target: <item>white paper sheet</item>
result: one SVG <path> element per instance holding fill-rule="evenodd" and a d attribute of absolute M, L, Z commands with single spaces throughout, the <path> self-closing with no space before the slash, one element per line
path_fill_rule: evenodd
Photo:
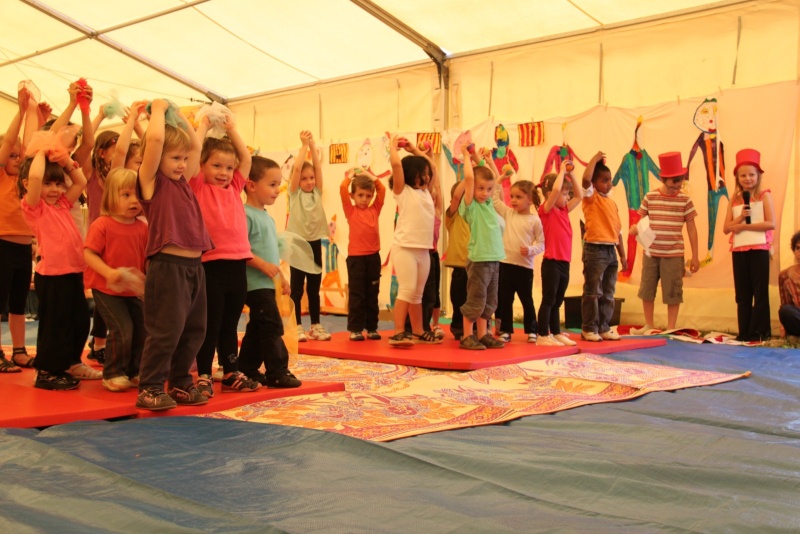
<path fill-rule="evenodd" d="M 637 224 L 637 234 L 636 239 L 644 247 L 644 253 L 649 256 L 650 254 L 649 249 L 655 240 L 656 236 L 655 232 L 650 228 L 649 217 L 646 216 L 641 218 Z"/>
<path fill-rule="evenodd" d="M 733 248 L 745 246 L 762 245 L 766 244 L 766 233 L 763 231 L 743 231 L 733 235 Z M 755 202 L 751 201 L 750 205 L 751 219 L 751 224 L 764 221 L 764 209 L 763 202 L 759 201 Z M 732 206 L 732 211 L 734 218 L 738 217 L 742 213 L 743 205 Z"/>

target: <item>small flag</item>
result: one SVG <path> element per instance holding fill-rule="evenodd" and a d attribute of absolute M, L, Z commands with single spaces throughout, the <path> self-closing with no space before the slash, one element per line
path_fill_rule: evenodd
<path fill-rule="evenodd" d="M 349 145 L 346 143 L 339 143 L 335 144 L 331 144 L 329 151 L 329 164 L 344 164 L 348 163 L 348 149 Z"/>
<path fill-rule="evenodd" d="M 441 153 L 441 134 L 438 132 L 432 132 L 428 133 L 417 133 L 417 146 L 426 141 L 430 143 L 433 149 L 433 153 L 437 154 Z"/>
<path fill-rule="evenodd" d="M 521 124 L 518 125 L 519 137 L 519 146 L 523 147 L 527 147 L 541 145 L 544 141 L 544 124 L 542 120 L 537 122 L 533 122 Z"/>

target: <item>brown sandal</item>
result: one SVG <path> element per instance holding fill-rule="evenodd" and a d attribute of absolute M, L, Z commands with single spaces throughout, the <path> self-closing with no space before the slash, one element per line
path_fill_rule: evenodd
<path fill-rule="evenodd" d="M 24 368 L 33 368 L 35 360 L 35 358 L 28 355 L 25 348 L 14 348 L 13 351 L 11 360 L 16 366 Z M 17 356 L 25 356 L 23 357 L 28 358 L 23 361 L 20 361 Z"/>
<path fill-rule="evenodd" d="M 4 355 L 0 355 L 0 374 L 5 373 L 19 373 L 23 371 L 11 361 L 7 360 Z"/>

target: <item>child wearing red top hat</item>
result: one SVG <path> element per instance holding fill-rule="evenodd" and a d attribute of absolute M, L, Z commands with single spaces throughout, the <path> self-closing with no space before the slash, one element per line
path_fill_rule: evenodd
<path fill-rule="evenodd" d="M 697 213 L 690 198 L 682 190 L 682 185 L 688 174 L 688 170 L 682 165 L 681 154 L 677 152 L 670 152 L 659 155 L 662 186 L 657 190 L 647 193 L 638 211 L 642 218 L 649 217 L 649 225 L 655 235 L 655 240 L 644 253 L 642 267 L 641 285 L 638 295 L 643 302 L 643 309 L 646 323 L 644 327 L 630 330 L 632 334 L 639 335 L 653 329 L 655 296 L 659 280 L 661 280 L 663 302 L 667 305 L 668 329 L 675 329 L 680 305 L 682 301 L 682 279 L 684 275 L 684 243 L 682 230 L 685 223 L 691 249 L 690 269 L 692 273 L 699 271 L 697 228 L 694 221 Z M 638 235 L 637 225 L 632 225 L 629 231 L 633 235 Z"/>
<path fill-rule="evenodd" d="M 760 165 L 761 154 L 753 149 L 743 149 L 737 153 L 734 174 L 736 179 L 735 190 L 728 207 L 724 227 L 724 234 L 730 234 L 739 335 L 737 341 L 759 341 L 769 338 L 771 333 L 769 296 L 768 289 L 771 250 L 775 223 L 775 214 L 769 189 L 763 189 L 761 184 L 763 171 Z"/>

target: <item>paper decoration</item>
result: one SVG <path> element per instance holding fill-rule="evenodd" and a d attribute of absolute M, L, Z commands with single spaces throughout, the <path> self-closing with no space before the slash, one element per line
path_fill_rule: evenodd
<path fill-rule="evenodd" d="M 538 121 L 536 122 L 532 122 L 520 124 L 518 125 L 519 139 L 519 147 L 528 147 L 541 145 L 544 141 L 544 121 Z"/>
<path fill-rule="evenodd" d="M 417 146 L 426 141 L 430 142 L 432 146 L 434 154 L 440 154 L 442 146 L 441 139 L 441 134 L 438 132 L 433 132 L 429 133 L 417 133 Z"/>
<path fill-rule="evenodd" d="M 348 153 L 349 145 L 346 143 L 336 143 L 330 145 L 329 150 L 329 164 L 344 164 L 348 163 Z"/>
<path fill-rule="evenodd" d="M 764 245 L 766 244 L 766 231 L 754 231 L 746 230 L 733 234 L 733 247 Z M 750 204 L 750 214 L 751 224 L 756 223 L 764 222 L 764 206 L 762 201 L 752 201 Z M 737 205 L 732 207 L 733 217 L 735 218 L 740 216 L 744 207 L 743 205 Z"/>

